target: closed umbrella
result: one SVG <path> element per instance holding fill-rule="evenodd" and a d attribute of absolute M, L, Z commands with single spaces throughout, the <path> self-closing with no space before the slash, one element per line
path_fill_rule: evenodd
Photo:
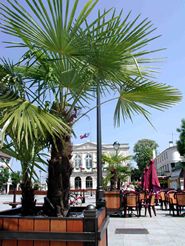
<path fill-rule="evenodd" d="M 148 172 L 149 187 L 148 187 L 151 192 L 151 190 L 155 192 L 156 192 L 160 190 L 160 184 L 157 174 L 156 168 L 154 162 L 154 160 L 151 160 L 150 163 L 149 167 Z"/>
<path fill-rule="evenodd" d="M 146 190 L 144 191 L 149 190 L 149 168 L 147 167 L 144 169 L 142 181 L 142 186 L 143 190 Z"/>

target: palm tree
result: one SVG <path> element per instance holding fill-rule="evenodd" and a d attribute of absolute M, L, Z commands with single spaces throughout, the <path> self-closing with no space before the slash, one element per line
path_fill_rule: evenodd
<path fill-rule="evenodd" d="M 111 191 L 116 189 L 120 190 L 120 187 L 123 182 L 127 181 L 128 178 L 131 172 L 129 166 L 127 165 L 123 165 L 123 163 L 124 163 L 131 159 L 131 156 L 124 156 L 120 154 L 106 154 L 102 155 L 103 164 L 105 164 L 105 168 L 107 172 L 106 176 L 104 179 L 104 184 L 106 188 L 109 181 L 110 183 L 110 189 Z"/>
<path fill-rule="evenodd" d="M 98 1 L 89 0 L 82 8 L 81 12 L 76 16 L 78 0 L 75 0 L 70 10 L 70 0 L 50 0 L 47 7 L 40 1 L 25 1 L 26 7 L 22 6 L 15 0 L 1 5 L 3 20 L 2 30 L 8 34 L 18 38 L 22 41 L 13 45 L 17 47 L 26 47 L 28 51 L 23 58 L 23 65 L 18 69 L 23 76 L 25 82 L 21 89 L 22 90 L 27 82 L 28 93 L 31 103 L 21 110 L 34 106 L 50 115 L 54 115 L 60 122 L 65 122 L 70 128 L 72 133 L 73 124 L 89 111 L 79 116 L 79 111 L 89 106 L 96 94 L 105 95 L 110 92 L 117 101 L 114 117 L 115 124 L 119 126 L 122 116 L 124 120 L 128 118 L 132 119 L 132 114 L 142 114 L 149 121 L 149 112 L 144 106 L 161 110 L 167 108 L 180 100 L 181 96 L 180 92 L 170 86 L 158 83 L 150 79 L 154 69 L 145 65 L 152 62 L 152 59 L 146 57 L 155 51 L 144 50 L 145 46 L 157 37 L 150 36 L 153 31 L 151 23 L 147 19 L 136 24 L 140 16 L 129 22 L 129 15 L 123 19 L 121 11 L 117 16 L 115 11 L 108 10 L 102 13 L 98 12 L 97 18 L 88 23 L 88 17 Z M 58 134 L 53 134 L 50 129 L 51 138 L 46 136 L 42 141 L 51 145 L 51 158 L 49 162 L 48 191 L 45 207 L 49 214 L 61 216 L 64 212 L 66 206 L 69 188 L 69 180 L 72 169 L 70 162 L 72 149 L 70 139 L 72 134 L 62 131 Z M 3 117 L 2 124 L 6 124 L 8 118 Z M 44 126 L 35 121 L 41 131 Z M 33 129 L 28 129 L 23 132 L 37 132 Z M 7 102 L 9 97 L 4 95 L 3 100 Z M 25 134 L 25 142 L 28 143 L 28 134 Z M 20 99 L 12 98 L 11 104 Z M 28 113 L 29 123 L 33 120 Z M 39 135 L 34 134 L 34 142 Z M 9 108 L 9 116 L 13 111 Z M 19 92 L 19 82 L 16 88 Z M 20 129 L 26 126 L 22 124 Z M 39 115 L 40 119 L 45 116 Z M 97 107 L 100 107 L 100 100 Z M 7 131 L 6 127 L 3 132 Z M 16 132 L 20 134 L 20 130 Z"/>
<path fill-rule="evenodd" d="M 41 168 L 40 163 L 45 163 L 41 152 L 47 145 L 48 138 L 53 139 L 54 144 L 56 136 L 69 132 L 69 127 L 60 119 L 46 111 L 44 108 L 42 109 L 29 101 L 31 91 L 29 89 L 30 86 L 27 86 L 21 74 L 17 72 L 13 65 L 3 60 L 3 65 L 0 66 L 1 73 L 0 88 L 0 96 L 1 100 L 0 107 L 1 111 L 0 118 L 1 138 L 2 144 L 1 148 L 2 152 L 6 153 L 20 161 L 22 172 L 22 181 L 21 185 L 22 191 L 22 213 L 26 215 L 34 213 L 35 200 L 34 199 L 34 190 L 32 184 L 33 176 L 38 177 L 34 168 L 37 167 Z"/>

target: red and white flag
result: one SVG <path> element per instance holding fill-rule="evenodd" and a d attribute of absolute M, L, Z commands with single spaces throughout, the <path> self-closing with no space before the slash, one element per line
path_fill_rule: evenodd
<path fill-rule="evenodd" d="M 80 135 L 80 139 L 86 138 L 89 137 L 90 133 L 87 133 Z"/>

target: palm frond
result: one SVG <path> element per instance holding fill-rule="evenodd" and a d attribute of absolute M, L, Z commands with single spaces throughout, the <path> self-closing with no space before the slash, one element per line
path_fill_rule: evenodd
<path fill-rule="evenodd" d="M 61 0 L 59 1 L 49 0 L 44 5 L 42 1 L 30 0 L 32 1 L 25 0 L 25 7 L 15 0 L 11 1 L 7 0 L 10 5 L 1 3 L 0 8 L 2 10 L 1 17 L 3 20 L 3 24 L 2 29 L 4 32 L 22 39 L 23 45 L 29 47 L 33 44 L 37 47 L 44 48 L 42 49 L 58 52 L 62 54 L 66 54 L 75 53 L 75 49 L 71 45 L 74 35 L 79 28 L 91 12 L 98 1 L 96 0 L 89 0 L 81 9 L 77 18 L 75 20 L 75 14 L 77 10 L 79 0 L 74 0 L 73 7 L 69 13 L 69 6 L 70 2 L 69 0 L 65 1 Z M 66 8 L 64 12 L 64 4 Z"/>
<path fill-rule="evenodd" d="M 114 115 L 114 119 L 115 125 L 120 125 L 121 116 L 124 120 L 128 119 L 132 120 L 132 116 L 135 114 L 141 114 L 150 122 L 149 118 L 150 114 L 148 110 L 143 107 L 148 107 L 153 108 L 159 110 L 163 110 L 168 108 L 181 100 L 182 96 L 180 91 L 170 86 L 163 84 L 156 83 L 140 79 L 137 86 L 135 83 L 133 89 L 131 84 L 130 87 L 126 87 L 120 90 L 120 96 L 117 103 Z"/>
<path fill-rule="evenodd" d="M 28 148 L 30 141 L 41 138 L 46 139 L 50 134 L 54 140 L 58 136 L 62 134 L 68 134 L 70 130 L 68 126 L 60 119 L 41 109 L 33 105 L 27 101 L 24 101 L 19 98 L 10 101 L 10 97 L 8 96 L 5 101 L 5 96 L 0 96 L 0 108 L 5 110 L 3 115 L 0 120 L 0 125 L 2 129 L 1 133 L 2 141 L 3 142 L 7 133 L 7 132 L 14 137 L 17 141 L 18 145 L 21 145 L 22 143 L 26 144 L 27 148 Z"/>

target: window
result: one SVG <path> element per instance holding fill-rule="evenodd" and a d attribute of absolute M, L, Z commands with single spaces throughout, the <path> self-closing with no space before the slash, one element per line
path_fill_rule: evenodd
<path fill-rule="evenodd" d="M 75 165 L 75 169 L 79 169 L 80 168 L 82 163 L 81 162 L 81 156 L 80 155 L 76 155 L 74 159 Z"/>
<path fill-rule="evenodd" d="M 81 178 L 79 177 L 75 177 L 75 189 L 81 189 Z"/>
<path fill-rule="evenodd" d="M 85 159 L 86 163 L 86 167 L 87 169 L 91 169 L 92 167 L 92 156 L 89 154 L 87 154 Z"/>
<path fill-rule="evenodd" d="M 169 173 L 169 164 L 167 164 L 167 170 Z"/>
<path fill-rule="evenodd" d="M 168 159 L 168 153 L 166 151 L 166 159 Z"/>
<path fill-rule="evenodd" d="M 87 176 L 86 179 L 86 189 L 91 188 L 93 187 L 93 183 L 92 178 L 91 176 Z"/>
<path fill-rule="evenodd" d="M 172 169 L 175 168 L 175 163 L 171 163 L 171 167 Z"/>

